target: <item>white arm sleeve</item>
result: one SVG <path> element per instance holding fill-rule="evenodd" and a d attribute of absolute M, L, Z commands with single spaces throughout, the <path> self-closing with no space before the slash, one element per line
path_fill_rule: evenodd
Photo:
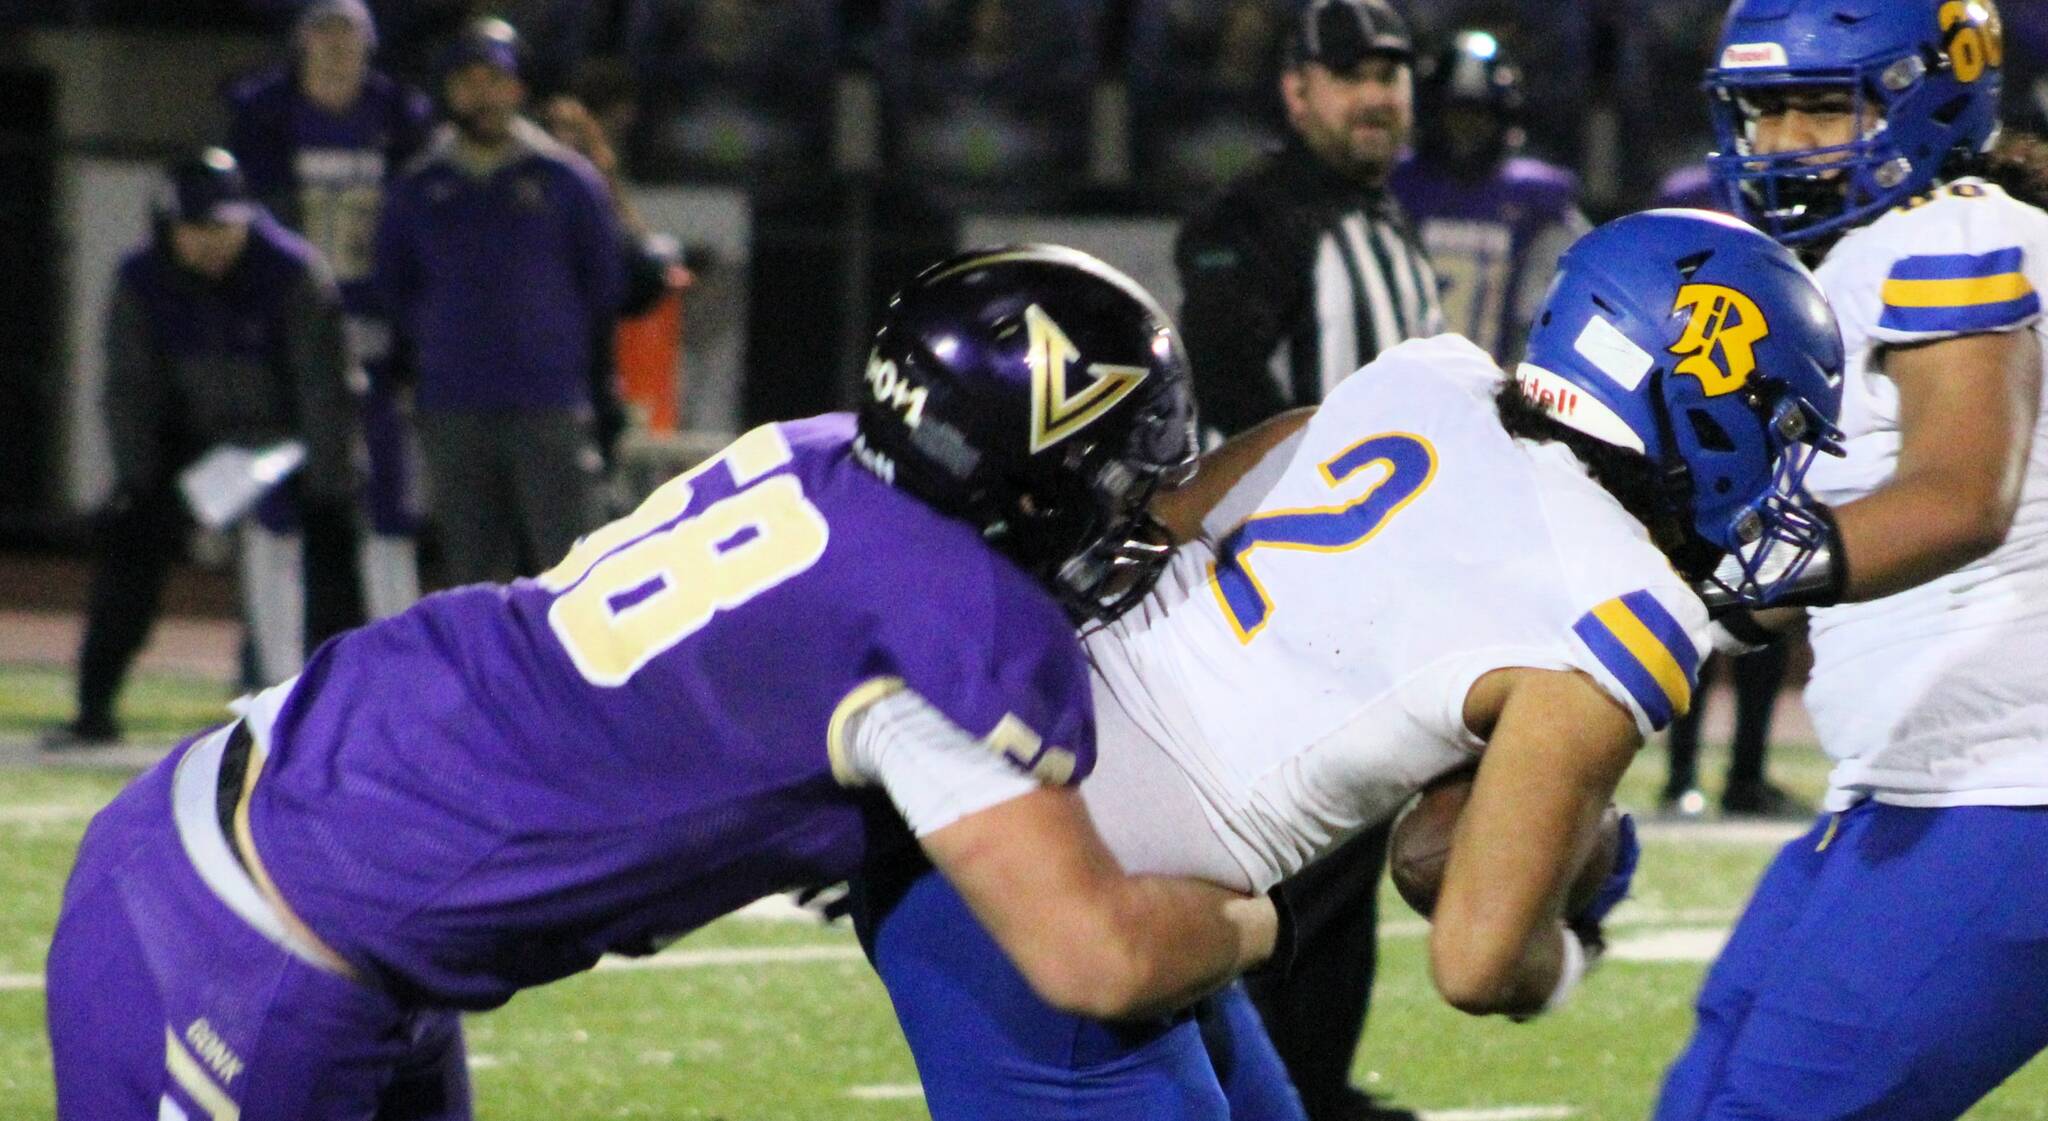
<path fill-rule="evenodd" d="M 842 740 L 846 758 L 836 761 L 865 784 L 882 786 L 915 835 L 921 838 L 962 818 L 1039 788 L 1039 782 L 1005 759 L 999 752 L 958 726 L 913 690 L 899 689 L 871 703 L 848 719 Z"/>

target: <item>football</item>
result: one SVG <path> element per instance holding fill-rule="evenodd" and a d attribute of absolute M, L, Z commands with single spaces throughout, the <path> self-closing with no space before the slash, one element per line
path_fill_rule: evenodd
<path fill-rule="evenodd" d="M 1395 823 L 1389 846 L 1389 871 L 1399 895 L 1416 911 L 1427 918 L 1432 914 L 1441 885 L 1457 820 L 1471 792 L 1475 769 L 1464 769 L 1442 776 L 1426 787 L 1407 811 Z M 1582 866 L 1578 869 L 1568 890 L 1565 915 L 1576 914 L 1589 904 L 1614 867 L 1619 847 L 1619 810 L 1610 803 L 1603 815 L 1596 839 Z"/>

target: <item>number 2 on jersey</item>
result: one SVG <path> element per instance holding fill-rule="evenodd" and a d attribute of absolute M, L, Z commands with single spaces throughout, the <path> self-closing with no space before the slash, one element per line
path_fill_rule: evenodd
<path fill-rule="evenodd" d="M 823 554 L 830 534 L 827 524 L 792 473 L 761 479 L 790 461 L 792 452 L 778 429 L 766 425 L 746 434 L 716 457 L 661 486 L 632 513 L 581 539 L 562 562 L 538 578 L 539 585 L 561 593 L 547 612 L 549 625 L 584 678 L 600 686 L 621 686 L 646 663 L 707 624 L 718 611 L 733 608 L 809 569 Z M 738 491 L 673 524 L 690 506 L 696 479 L 720 464 L 729 469 Z"/>
<path fill-rule="evenodd" d="M 1336 506 L 1270 510 L 1254 515 L 1224 539 L 1212 571 L 1212 581 L 1221 609 L 1243 643 L 1250 643 L 1270 620 L 1275 607 L 1250 565 L 1253 553 L 1262 548 L 1338 553 L 1362 545 L 1431 483 L 1436 469 L 1436 453 L 1428 440 L 1412 434 L 1395 432 L 1366 437 L 1323 463 L 1319 470 L 1331 489 L 1376 465 L 1384 465 L 1387 472 L 1355 500 Z"/>

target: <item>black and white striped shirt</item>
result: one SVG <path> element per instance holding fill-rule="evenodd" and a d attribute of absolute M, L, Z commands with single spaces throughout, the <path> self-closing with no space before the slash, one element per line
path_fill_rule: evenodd
<path fill-rule="evenodd" d="M 1405 227 L 1386 216 L 1361 209 L 1344 213 L 1317 239 L 1310 283 L 1313 320 L 1275 349 L 1268 363 L 1274 377 L 1292 390 L 1296 404 L 1322 400 L 1335 385 L 1399 341 L 1442 333 L 1443 323 L 1435 275 L 1421 249 L 1408 238 Z"/>
<path fill-rule="evenodd" d="M 1240 179 L 1183 227 L 1175 252 L 1185 298 L 1179 322 L 1191 357 L 1203 424 L 1227 436 L 1288 408 L 1318 402 L 1338 383 L 1400 341 L 1442 333 L 1444 327 L 1436 276 L 1404 217 L 1388 195 L 1362 187 L 1326 168 L 1297 141 Z"/>

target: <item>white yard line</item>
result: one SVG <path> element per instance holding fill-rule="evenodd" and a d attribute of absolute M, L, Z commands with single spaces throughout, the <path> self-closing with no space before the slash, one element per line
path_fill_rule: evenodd
<path fill-rule="evenodd" d="M 1561 1121 L 1577 1114 L 1576 1108 L 1564 1105 L 1521 1105 L 1515 1106 L 1434 1110 L 1423 1110 L 1419 1112 L 1424 1121 Z M 897 1084 L 856 1085 L 846 1089 L 844 1097 L 864 1101 L 891 1101 L 920 1099 L 925 1095 L 919 1084 Z"/>
<path fill-rule="evenodd" d="M 1721 909 L 1655 910 L 1624 904 L 1607 923 L 1611 936 L 1608 956 L 1617 960 L 1644 962 L 1710 962 L 1718 953 L 1737 914 Z M 673 949 L 643 958 L 607 957 L 598 962 L 597 972 L 737 967 L 764 965 L 860 962 L 865 958 L 856 944 L 823 944 L 806 946 L 739 948 Z M 778 896 L 770 896 L 737 913 L 756 920 L 817 923 L 816 916 Z M 1415 916 L 1382 921 L 1378 930 L 1382 938 L 1409 939 L 1427 936 L 1429 923 Z M 0 824 L 38 820 L 61 820 L 61 806 L 33 807 L 0 807 Z M 41 974 L 0 972 L 0 991 L 40 991 L 44 986 Z M 36 816 L 19 812 L 35 808 Z"/>
<path fill-rule="evenodd" d="M 1434 1110 L 1425 1109 L 1418 1112 L 1423 1121 L 1553 1121 L 1574 1116 L 1577 1111 L 1574 1107 L 1562 1105 L 1544 1106 L 1533 1106 L 1498 1107 Z"/>
<path fill-rule="evenodd" d="M 99 810 L 100 806 L 71 803 L 27 803 L 15 805 L 0 805 L 0 826 L 81 823 L 87 821 Z"/>
<path fill-rule="evenodd" d="M 1780 846 L 1813 829 L 1815 818 L 1782 821 L 1772 820 L 1659 821 L 1648 814 L 1636 813 L 1635 818 L 1641 838 L 1646 841 L 1675 842 L 1690 844 L 1757 845 Z"/>
<path fill-rule="evenodd" d="M 598 962 L 597 972 L 671 970 L 793 964 L 862 962 L 863 954 L 856 945 L 821 945 L 817 946 L 673 950 L 645 958 L 608 957 Z M 1686 928 L 1644 932 L 1612 940 L 1606 955 L 1613 960 L 1658 963 L 1710 963 L 1729 937 L 1726 928 Z M 40 991 L 45 983 L 40 973 L 0 973 L 0 991 Z M 1420 936 L 1428 927 L 1418 920 L 1382 924 L 1382 937 Z"/>
<path fill-rule="evenodd" d="M 1739 913 L 1731 909 L 1698 909 L 1664 910 L 1647 908 L 1625 902 L 1605 921 L 1604 926 L 1613 942 L 1616 932 L 1675 927 L 1731 927 Z M 1378 928 L 1380 937 L 1390 939 L 1420 938 L 1428 934 L 1429 922 L 1402 910 L 1402 917 L 1382 919 Z"/>
<path fill-rule="evenodd" d="M 774 964 L 795 964 L 825 962 L 857 962 L 865 959 L 861 951 L 856 945 L 819 945 L 815 946 L 673 950 L 642 958 L 608 957 L 600 960 L 596 968 L 600 971 L 660 970 Z"/>
<path fill-rule="evenodd" d="M 139 772 L 157 764 L 175 745 L 176 741 L 160 743 L 125 743 L 113 746 L 77 749 L 55 753 L 42 751 L 33 737 L 0 736 L 0 767 L 35 767 L 50 766 L 107 771 Z"/>
<path fill-rule="evenodd" d="M 1616 927 L 1731 926 L 1739 915 L 1739 910 L 1728 908 L 1701 908 L 1666 910 L 1645 907 L 1625 900 L 1605 921 L 1604 925 L 1610 929 Z"/>
<path fill-rule="evenodd" d="M 796 921 L 822 925 L 823 921 L 820 915 L 797 905 L 789 894 L 777 894 L 762 898 L 734 913 L 733 917 L 772 921 Z"/>
<path fill-rule="evenodd" d="M 920 1084 L 887 1084 L 854 1086 L 847 1089 L 844 1096 L 855 1100 L 872 1101 L 887 1101 L 920 1099 L 925 1095 Z"/>
<path fill-rule="evenodd" d="M 1704 963 L 1713 961 L 1728 940 L 1730 932 L 1727 928 L 1712 928 L 1672 929 L 1641 933 L 1611 941 L 1605 956 L 1613 960 L 1662 963 Z"/>
<path fill-rule="evenodd" d="M 1617 960 L 1645 962 L 1710 962 L 1726 940 L 1733 913 L 1715 911 L 1643 912 L 1622 915 L 1624 921 L 1611 927 L 1630 932 L 1613 939 L 1607 955 Z M 847 944 L 826 944 L 807 946 L 741 948 L 674 949 L 644 958 L 606 957 L 597 964 L 597 972 L 695 969 L 769 965 L 859 962 L 865 958 L 858 946 Z M 1427 934 L 1428 924 L 1418 918 L 1384 921 L 1379 928 L 1383 938 L 1418 938 Z M 40 974 L 0 972 L 0 991 L 41 991 L 44 981 Z M 1639 929 L 1675 923 L 1688 924 L 1675 929 Z"/>
<path fill-rule="evenodd" d="M 1688 844 L 1781 845 L 1811 829 L 1811 822 L 1744 821 L 1666 822 L 1644 816 L 1637 817 L 1639 832 L 1647 840 Z M 0 825 L 84 822 L 100 809 L 101 805 L 70 802 L 0 804 Z M 766 897 L 738 913 L 745 918 L 817 921 L 816 914 L 794 904 L 785 894 Z M 163 748 L 111 748 L 80 754 L 79 762 L 146 765 L 161 756 Z"/>
<path fill-rule="evenodd" d="M 734 967 L 758 965 L 857 962 L 864 960 L 863 952 L 855 945 L 821 945 L 817 946 L 672 950 L 644 958 L 606 957 L 595 967 L 598 972 Z M 42 990 L 44 983 L 41 974 L 0 974 L 0 991 Z"/>

